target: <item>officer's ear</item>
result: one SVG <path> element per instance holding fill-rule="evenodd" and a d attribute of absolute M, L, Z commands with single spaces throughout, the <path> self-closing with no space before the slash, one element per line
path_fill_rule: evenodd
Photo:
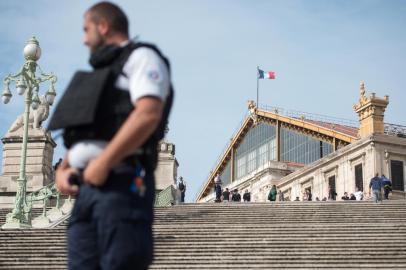
<path fill-rule="evenodd" d="M 108 22 L 105 18 L 100 18 L 96 24 L 97 29 L 100 35 L 101 34 L 102 36 L 106 36 L 111 33 L 111 28 Z"/>

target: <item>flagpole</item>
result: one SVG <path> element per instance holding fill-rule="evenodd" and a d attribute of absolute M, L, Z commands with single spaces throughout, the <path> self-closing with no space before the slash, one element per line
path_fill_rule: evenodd
<path fill-rule="evenodd" d="M 257 75 L 256 73 L 257 81 L 257 93 L 256 104 L 257 109 L 259 105 L 258 103 L 259 87 L 259 66 L 257 66 Z"/>

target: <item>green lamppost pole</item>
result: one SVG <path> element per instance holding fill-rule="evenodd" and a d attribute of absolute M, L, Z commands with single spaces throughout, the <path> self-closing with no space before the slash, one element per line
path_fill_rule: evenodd
<path fill-rule="evenodd" d="M 18 74 L 6 76 L 4 80 L 4 90 L 2 94 L 2 100 L 4 104 L 8 103 L 12 96 L 10 89 L 10 83 L 15 82 L 16 86 L 16 90 L 19 95 L 25 95 L 24 127 L 21 154 L 20 167 L 19 176 L 17 180 L 17 188 L 14 209 L 7 216 L 6 222 L 2 227 L 3 229 L 12 228 L 27 228 L 31 227 L 31 219 L 28 205 L 26 199 L 26 185 L 27 181 L 26 172 L 26 166 L 27 148 L 30 107 L 36 111 L 40 103 L 39 94 L 39 86 L 41 82 L 50 81 L 50 85 L 49 89 L 46 93 L 46 101 L 52 106 L 56 93 L 54 88 L 57 78 L 52 74 L 46 74 L 42 71 L 37 62 L 41 55 L 41 50 L 38 42 L 34 36 L 27 43 L 23 51 L 25 59 L 25 63 Z M 37 67 L 40 73 L 37 77 Z"/>

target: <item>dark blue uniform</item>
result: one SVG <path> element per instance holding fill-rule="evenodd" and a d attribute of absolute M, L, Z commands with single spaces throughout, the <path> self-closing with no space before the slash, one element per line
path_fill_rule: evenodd
<path fill-rule="evenodd" d="M 68 229 L 68 256 L 70 270 L 87 270 L 100 269 L 104 270 L 147 269 L 152 260 L 153 254 L 152 224 L 153 220 L 153 204 L 155 192 L 154 177 L 153 172 L 157 163 L 157 142 L 164 137 L 164 131 L 172 104 L 173 90 L 171 85 L 166 99 L 161 121 L 158 127 L 142 147 L 143 154 L 137 157 L 128 157 L 122 164 L 111 171 L 105 184 L 100 187 L 81 185 L 72 214 Z M 80 72 L 76 73 L 56 109 L 49 126 L 49 130 L 64 129 L 63 137 L 65 145 L 69 150 L 74 143 L 89 139 L 96 140 L 110 141 L 114 135 L 134 109 L 129 93 L 116 88 L 115 83 L 131 53 L 138 48 L 145 47 L 152 49 L 162 58 L 169 69 L 169 62 L 159 51 L 156 47 L 150 44 L 138 43 L 130 43 L 124 47 L 114 46 L 107 46 L 98 53 L 91 63 L 94 68 L 93 72 Z M 83 110 L 83 104 L 76 100 L 85 100 L 87 105 Z M 142 162 L 144 170 L 139 166 Z"/>
<path fill-rule="evenodd" d="M 152 173 L 146 173 L 141 179 L 133 166 L 127 165 L 121 165 L 111 172 L 105 185 L 101 187 L 94 187 L 84 184 L 79 190 L 68 228 L 68 245 L 69 269 L 86 270 L 101 269 L 105 270 L 148 269 L 148 265 L 152 262 L 153 254 L 152 228 L 153 214 L 154 178 Z"/>

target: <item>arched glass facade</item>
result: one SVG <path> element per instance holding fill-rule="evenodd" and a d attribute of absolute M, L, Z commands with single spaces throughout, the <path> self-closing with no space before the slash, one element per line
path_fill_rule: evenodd
<path fill-rule="evenodd" d="M 294 131 L 282 127 L 280 135 L 281 137 L 281 161 L 301 163 L 302 164 L 308 164 L 313 162 L 332 152 L 333 148 L 331 144 L 324 142 Z"/>
<path fill-rule="evenodd" d="M 270 160 L 276 160 L 276 130 L 275 126 L 265 123 L 260 123 L 254 127 L 248 132 L 243 140 L 239 146 L 235 151 L 235 167 L 234 165 L 235 170 L 234 174 L 236 179 L 239 179 L 252 172 L 265 163 Z"/>
<path fill-rule="evenodd" d="M 220 177 L 221 179 L 223 184 L 226 185 L 230 183 L 231 183 L 231 162 L 229 161 L 226 166 L 222 173 L 221 172 Z"/>
<path fill-rule="evenodd" d="M 249 130 L 240 144 L 234 151 L 234 165 L 234 180 L 238 180 L 256 170 L 269 161 L 273 160 L 277 160 L 277 149 L 276 126 L 268 123 L 260 123 Z M 280 155 L 281 161 L 308 164 L 313 162 L 332 152 L 334 147 L 330 144 L 289 129 L 281 127 L 280 132 Z M 223 184 L 228 184 L 232 181 L 231 176 L 231 163 L 230 160 L 220 175 L 222 180 Z"/>

